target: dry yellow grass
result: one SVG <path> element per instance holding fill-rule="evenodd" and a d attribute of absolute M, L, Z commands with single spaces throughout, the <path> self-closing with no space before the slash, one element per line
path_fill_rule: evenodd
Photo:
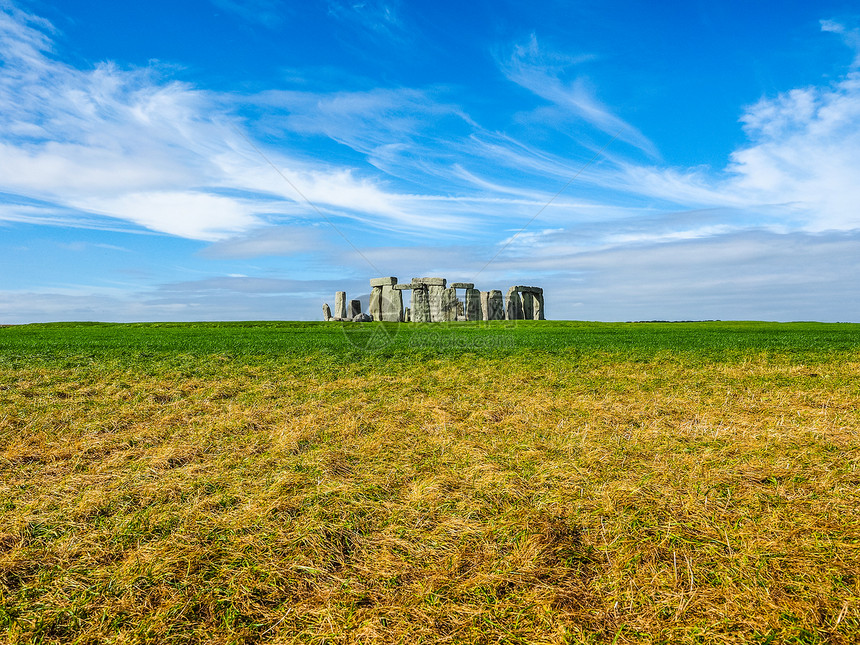
<path fill-rule="evenodd" d="M 309 358 L 252 361 L 216 358 L 196 364 L 108 364 L 0 369 L 0 629 L 5 642 L 400 643 L 607 643 L 860 642 L 860 486 L 858 434 L 860 354 L 811 365 L 762 354 L 733 362 L 686 361 L 667 352 L 643 362 L 605 354 L 574 360 L 538 355 L 405 360 L 316 369 Z"/>

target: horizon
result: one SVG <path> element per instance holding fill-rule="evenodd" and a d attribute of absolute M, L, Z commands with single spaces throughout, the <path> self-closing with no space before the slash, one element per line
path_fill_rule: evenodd
<path fill-rule="evenodd" d="M 330 0 L 298 5 L 277 0 L 194 0 L 178 6 L 159 0 L 138 7 L 103 2 L 0 1 L 0 325 L 51 322 L 164 322 L 322 320 L 321 305 L 343 289 L 351 300 L 368 297 L 372 277 L 440 275 L 487 290 L 528 283 L 545 288 L 547 319 L 604 322 L 689 321 L 860 322 L 860 11 L 850 2 L 658 6 L 616 0 L 586 7 L 551 1 L 528 7 L 512 2 L 462 4 Z"/>

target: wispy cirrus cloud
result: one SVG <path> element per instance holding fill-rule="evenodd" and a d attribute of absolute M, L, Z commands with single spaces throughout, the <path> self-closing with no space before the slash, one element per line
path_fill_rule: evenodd
<path fill-rule="evenodd" d="M 522 187 L 497 172 L 502 156 L 487 146 L 490 141 L 504 142 L 505 136 L 483 130 L 461 107 L 444 99 L 445 89 L 383 88 L 356 92 L 270 91 L 252 95 L 214 93 L 165 78 L 158 68 L 126 69 L 108 62 L 83 70 L 51 58 L 50 25 L 21 11 L 1 12 L 0 129 L 0 191 L 7 193 L 0 219 L 110 228 L 125 223 L 161 233 L 206 241 L 217 241 L 281 223 L 321 219 L 304 197 L 327 217 L 409 235 L 470 235 L 482 229 L 488 220 L 520 218 L 540 207 L 552 193 L 535 187 Z M 356 165 L 336 165 L 283 146 L 273 147 L 254 142 L 254 129 L 267 133 L 277 130 L 322 138 L 347 146 L 361 156 Z M 506 166 L 521 176 L 526 164 L 515 154 Z M 541 185 L 545 168 L 533 168 L 534 181 Z M 263 118 L 240 117 L 248 109 L 266 114 Z M 483 182 L 475 173 L 484 173 L 498 181 Z M 458 158 L 473 170 L 463 174 Z M 283 173 L 301 194 L 278 174 Z"/>
<path fill-rule="evenodd" d="M 500 66 L 507 78 L 549 102 L 558 109 L 553 113 L 544 108 L 539 111 L 540 119 L 555 118 L 563 121 L 573 116 L 611 136 L 618 135 L 619 139 L 632 145 L 653 158 L 659 158 L 659 153 L 655 145 L 634 126 L 619 117 L 599 101 L 584 74 L 574 74 L 572 81 L 563 80 L 569 72 L 594 59 L 594 54 L 571 56 L 540 47 L 536 34 L 532 34 L 528 43 L 516 45 L 508 59 L 500 59 Z"/>
<path fill-rule="evenodd" d="M 171 235 L 213 241 L 299 215 L 316 217 L 315 211 L 278 172 L 288 176 L 303 195 L 332 216 L 358 220 L 372 227 L 406 230 L 437 229 L 466 223 L 461 217 L 417 207 L 426 202 L 413 202 L 410 194 L 389 190 L 379 178 L 350 166 L 336 166 L 314 158 L 300 159 L 283 149 L 267 149 L 263 160 L 237 114 L 249 98 L 198 90 L 187 84 L 164 79 L 156 68 L 126 69 L 106 62 L 91 69 L 78 69 L 51 58 L 47 23 L 18 10 L 0 10 L 0 190 L 18 198 L 6 200 L 5 212 L 25 219 L 41 206 L 16 207 L 21 198 L 41 201 L 54 217 L 73 219 L 76 210 L 78 224 L 96 216 L 109 217 Z M 332 111 L 329 136 L 336 139 L 339 126 Z"/>
<path fill-rule="evenodd" d="M 387 40 L 402 41 L 405 37 L 405 33 L 403 23 L 399 15 L 398 3 L 390 0 L 328 0 L 328 14 L 337 20 L 359 29 L 376 38 L 382 36 Z"/>

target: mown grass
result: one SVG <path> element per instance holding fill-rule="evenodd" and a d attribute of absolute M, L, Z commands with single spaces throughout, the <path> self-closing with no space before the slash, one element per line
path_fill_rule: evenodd
<path fill-rule="evenodd" d="M 621 325 L 547 322 L 516 325 L 400 326 L 379 337 L 380 324 L 344 331 L 334 324 L 64 325 L 0 328 L 0 632 L 9 643 L 251 642 L 690 643 L 851 643 L 860 641 L 860 486 L 858 432 L 860 325 L 734 323 Z"/>

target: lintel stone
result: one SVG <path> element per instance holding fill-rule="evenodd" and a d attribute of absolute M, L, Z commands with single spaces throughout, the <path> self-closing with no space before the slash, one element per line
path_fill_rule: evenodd
<path fill-rule="evenodd" d="M 526 293 L 541 294 L 543 293 L 543 289 L 539 287 L 527 286 L 518 285 L 512 288 L 520 292 Z"/>
<path fill-rule="evenodd" d="M 397 283 L 397 277 L 380 277 L 376 278 L 370 279 L 370 286 L 373 287 L 391 286 Z"/>
<path fill-rule="evenodd" d="M 416 283 L 421 284 L 428 286 L 433 286 L 446 287 L 447 281 L 445 278 L 435 277 L 425 277 L 421 278 L 413 278 L 412 281 L 413 287 Z"/>
<path fill-rule="evenodd" d="M 474 283 L 458 282 L 450 283 L 450 287 L 456 289 L 474 289 Z"/>
<path fill-rule="evenodd" d="M 397 283 L 399 284 L 395 284 L 392 288 L 396 290 L 409 290 L 413 289 L 413 285 L 410 283 Z"/>

